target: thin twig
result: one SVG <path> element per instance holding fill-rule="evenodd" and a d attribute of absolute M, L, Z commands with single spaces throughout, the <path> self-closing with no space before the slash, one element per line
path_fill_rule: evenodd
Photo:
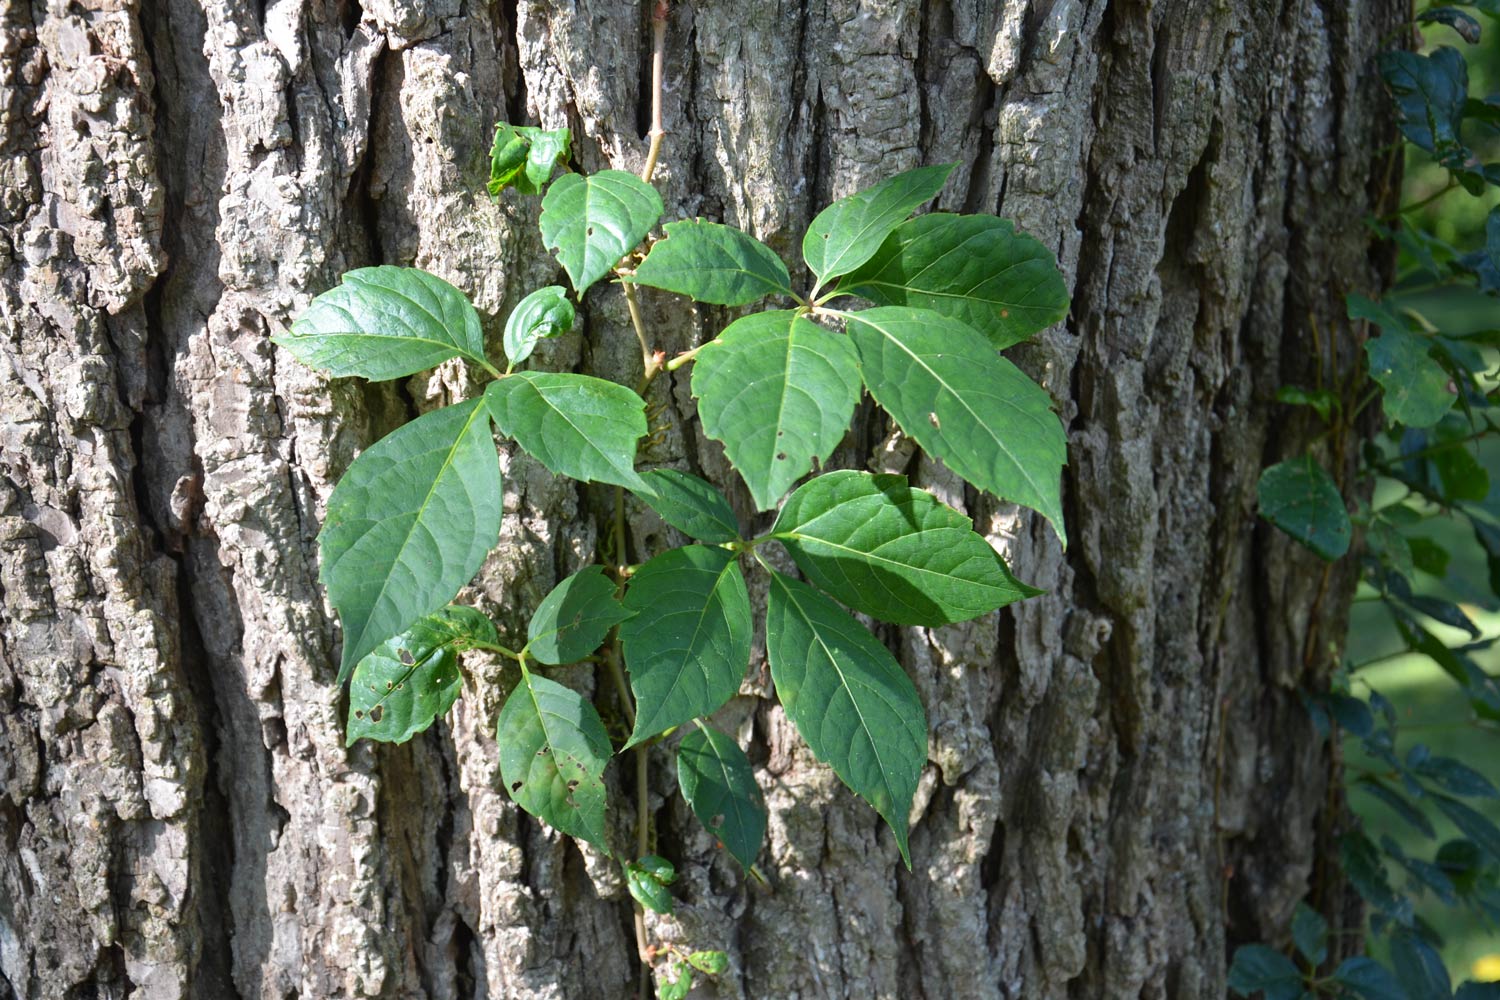
<path fill-rule="evenodd" d="M 649 133 L 650 145 L 646 162 L 640 178 L 650 184 L 656 168 L 665 131 L 662 122 L 662 101 L 665 55 L 665 34 L 667 25 L 668 7 L 666 0 L 656 0 L 652 17 L 653 37 L 652 72 L 652 126 Z"/>

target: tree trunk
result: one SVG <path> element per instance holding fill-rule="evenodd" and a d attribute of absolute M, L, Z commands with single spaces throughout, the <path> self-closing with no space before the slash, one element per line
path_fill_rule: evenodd
<path fill-rule="evenodd" d="M 457 363 L 395 386 L 324 380 L 276 352 L 269 340 L 347 268 L 383 262 L 430 268 L 471 293 L 493 336 L 518 298 L 560 273 L 539 243 L 536 200 L 485 195 L 488 144 L 496 119 L 572 127 L 579 166 L 641 168 L 649 73 L 649 10 L 617 0 L 480 4 L 475 0 L 8 0 L 0 16 L 0 346 L 0 998 L 627 997 L 638 973 L 629 899 L 616 866 L 518 812 L 500 784 L 493 730 L 504 687 L 501 665 L 476 659 L 464 701 L 408 746 L 343 745 L 335 621 L 318 586 L 315 535 L 330 488 L 358 450 L 416 413 L 476 388 Z M 1396 0 L 1072 0 L 777 4 L 706 0 L 671 13 L 661 186 L 671 218 L 702 216 L 747 228 L 793 261 L 807 220 L 830 199 L 918 163 L 958 162 L 940 208 L 1005 214 L 1054 248 L 1074 290 L 1072 318 L 1010 354 L 1052 392 L 1069 432 L 1066 553 L 1040 518 L 980 495 L 917 454 L 868 406 L 835 458 L 848 466 L 904 471 L 966 511 L 1042 597 L 957 627 L 884 631 L 928 703 L 930 740 L 907 873 L 881 821 L 810 757 L 770 695 L 761 642 L 741 696 L 717 717 L 748 746 L 773 816 L 760 887 L 685 812 L 665 749 L 651 761 L 657 848 L 679 866 L 677 918 L 649 917 L 652 939 L 728 951 L 732 968 L 700 995 L 758 998 L 1220 997 L 1233 942 L 1277 939 L 1299 897 L 1336 909 L 1340 890 L 1319 861 L 1338 822 L 1336 772 L 1298 700 L 1325 677 L 1353 584 L 1254 519 L 1258 470 L 1302 447 L 1314 431 L 1272 400 L 1278 386 L 1346 370 L 1356 352 L 1341 297 L 1380 280 L 1362 217 L 1388 196 L 1392 137 L 1371 56 L 1403 15 Z M 551 584 L 591 558 L 613 495 L 556 480 L 523 455 L 507 453 L 502 543 L 466 595 L 516 635 Z M 725 487 L 748 518 L 749 496 L 695 422 L 686 368 L 654 382 L 648 462 L 695 469 Z M 571 336 L 543 345 L 543 363 L 633 381 L 641 363 L 619 290 L 600 284 Z M 646 290 L 645 307 L 662 348 L 680 351 L 717 332 L 731 314 Z M 610 767 L 618 832 L 631 830 L 634 774 L 626 759 Z M 646 553 L 671 534 L 650 513 L 631 509 L 632 547 Z"/>

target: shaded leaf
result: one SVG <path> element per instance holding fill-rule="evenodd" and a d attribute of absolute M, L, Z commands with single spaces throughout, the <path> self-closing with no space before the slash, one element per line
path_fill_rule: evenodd
<path fill-rule="evenodd" d="M 1302 992 L 1302 977 L 1295 964 L 1286 956 L 1264 945 L 1253 944 L 1240 946 L 1236 951 L 1228 974 L 1227 986 L 1232 992 L 1247 998 L 1257 991 L 1263 992 L 1267 1000 L 1296 1000 Z"/>
<path fill-rule="evenodd" d="M 637 442 L 647 431 L 644 401 L 630 389 L 606 380 L 570 373 L 516 372 L 489 385 L 484 399 L 501 433 L 514 438 L 523 449 L 553 473 L 586 482 L 603 482 L 638 489 L 643 482 L 633 468 Z"/>
<path fill-rule="evenodd" d="M 1326 560 L 1336 560 L 1347 552 L 1353 534 L 1345 503 L 1331 477 L 1311 455 L 1306 454 L 1264 469 L 1258 484 L 1259 513 L 1265 519 Z"/>
<path fill-rule="evenodd" d="M 1492 863 L 1500 861 L 1500 831 L 1487 816 L 1444 794 L 1431 795 L 1432 801 L 1459 830 L 1465 836 L 1490 857 Z"/>
<path fill-rule="evenodd" d="M 1365 342 L 1371 376 L 1385 389 L 1384 406 L 1388 418 L 1411 427 L 1427 427 L 1436 423 L 1451 407 L 1456 397 L 1449 389 L 1449 376 L 1428 353 L 1430 345 L 1425 338 L 1398 330 L 1387 329 L 1380 336 Z"/>
<path fill-rule="evenodd" d="M 1362 1000 L 1410 1000 L 1390 972 L 1370 958 L 1359 956 L 1347 959 L 1341 963 L 1333 975 L 1334 981 L 1350 990 Z"/>
<path fill-rule="evenodd" d="M 544 245 L 556 254 L 580 298 L 591 285 L 610 272 L 622 257 L 637 246 L 663 213 L 663 204 L 655 189 L 634 175 L 620 170 L 605 170 L 588 176 L 572 173 L 562 176 L 547 189 L 539 222 Z"/>
<path fill-rule="evenodd" d="M 562 581 L 543 600 L 531 618 L 528 629 L 528 655 L 542 663 L 558 665 L 576 662 L 597 650 L 613 627 L 631 615 L 615 597 L 615 585 L 598 565 L 589 565 Z"/>
<path fill-rule="evenodd" d="M 562 286 L 551 285 L 536 290 L 524 297 L 507 319 L 503 336 L 504 351 L 512 364 L 519 364 L 529 357 L 540 340 L 561 335 L 571 330 L 575 319 L 575 311 Z"/>
<path fill-rule="evenodd" d="M 739 527 L 734 512 L 720 492 L 701 478 L 679 470 L 663 468 L 642 474 L 647 488 L 637 491 L 636 495 L 669 524 L 693 538 L 710 543 L 723 543 L 732 541 L 739 537 Z"/>
<path fill-rule="evenodd" d="M 699 302 L 733 306 L 749 304 L 769 294 L 792 294 L 791 283 L 786 266 L 772 250 L 747 234 L 731 227 L 699 220 L 670 223 L 664 227 L 666 238 L 655 243 L 633 276 L 625 279 L 687 296 Z"/>
<path fill-rule="evenodd" d="M 1429 56 L 1405 50 L 1383 51 L 1376 58 L 1383 78 L 1396 98 L 1402 116 L 1401 129 L 1407 139 L 1424 150 L 1437 154 L 1459 145 L 1459 130 L 1468 93 L 1467 67 L 1461 55 L 1451 47 L 1439 47 Z"/>
<path fill-rule="evenodd" d="M 1478 21 L 1463 11 L 1447 5 L 1437 7 L 1430 7 L 1417 13 L 1415 20 L 1423 24 L 1432 23 L 1442 24 L 1454 29 L 1468 44 L 1479 44 L 1482 33 Z"/>
<path fill-rule="evenodd" d="M 834 202 L 814 218 L 803 240 L 803 256 L 819 284 L 855 270 L 871 258 L 891 232 L 915 210 L 937 196 L 955 165 L 947 164 L 909 170 Z"/>
<path fill-rule="evenodd" d="M 1339 406 L 1337 397 L 1329 390 L 1312 390 L 1296 386 L 1282 386 L 1277 392 L 1276 397 L 1277 401 L 1291 405 L 1304 405 L 1313 408 L 1325 422 L 1329 421 L 1333 410 Z"/>
<path fill-rule="evenodd" d="M 462 682 L 458 666 L 458 653 L 469 639 L 497 642 L 494 627 L 484 615 L 472 608 L 452 606 L 419 620 L 401 634 L 386 641 L 357 664 L 351 677 L 346 747 L 362 738 L 399 743 L 428 728 L 436 718 L 446 713 L 461 694 Z"/>
<path fill-rule="evenodd" d="M 1392 934 L 1389 940 L 1390 956 L 1397 979 L 1411 1000 L 1448 1000 L 1452 995 L 1451 981 L 1441 958 L 1433 947 L 1415 933 L 1403 930 Z"/>
<path fill-rule="evenodd" d="M 1380 800 L 1409 825 L 1426 837 L 1430 838 L 1435 837 L 1435 831 L 1425 814 L 1409 802 L 1405 796 L 1374 778 L 1364 778 L 1353 786 Z"/>
<path fill-rule="evenodd" d="M 765 837 L 767 817 L 764 799 L 748 759 L 733 738 L 706 726 L 702 726 L 685 735 L 677 751 L 678 782 L 685 800 L 704 827 L 720 840 L 733 857 L 747 869 L 752 867 Z"/>
<path fill-rule="evenodd" d="M 1328 924 L 1322 915 L 1304 903 L 1299 902 L 1294 912 L 1292 926 L 1293 939 L 1299 953 L 1314 966 L 1321 964 L 1327 956 Z"/>

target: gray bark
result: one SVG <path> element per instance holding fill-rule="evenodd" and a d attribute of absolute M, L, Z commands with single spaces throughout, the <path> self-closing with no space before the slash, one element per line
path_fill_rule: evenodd
<path fill-rule="evenodd" d="M 320 507 L 357 450 L 419 411 L 474 392 L 456 364 L 392 387 L 327 381 L 278 354 L 268 340 L 347 268 L 382 262 L 428 267 L 470 292 L 493 334 L 523 293 L 558 276 L 537 238 L 535 200 L 485 196 L 487 142 L 497 118 L 573 128 L 581 167 L 640 169 L 649 37 L 645 11 L 617 0 L 485 4 L 473 0 L 7 0 L 0 17 L 0 833 L 0 997 L 611 997 L 628 995 L 637 970 L 628 896 L 610 863 L 520 814 L 500 787 L 493 727 L 506 680 L 500 664 L 476 661 L 471 689 L 448 718 L 406 747 L 344 746 L 333 662 L 338 632 L 315 578 Z M 1340 318 L 1342 293 L 1378 283 L 1361 220 L 1390 182 L 1385 111 L 1370 57 L 1401 15 L 1395 0 L 958 0 L 949 4 L 708 0 L 673 6 L 661 183 L 670 218 L 699 215 L 747 228 L 793 260 L 804 224 L 829 199 L 920 162 L 958 162 L 943 208 L 1005 214 L 1055 248 L 1075 294 L 1072 318 L 1010 354 L 1052 392 L 1070 432 L 1067 553 L 1038 517 L 974 494 L 866 411 L 836 458 L 845 465 L 904 470 L 968 512 L 1042 597 L 963 626 L 886 631 L 929 705 L 930 758 L 916 806 L 910 874 L 878 819 L 811 758 L 771 699 L 760 648 L 742 694 L 718 718 L 748 744 L 773 814 L 762 889 L 748 882 L 681 806 L 666 751 L 651 766 L 658 847 L 682 870 L 677 918 L 649 918 L 654 938 L 728 950 L 732 967 L 703 997 L 1205 997 L 1221 995 L 1230 945 L 1277 935 L 1302 894 L 1335 908 L 1338 888 L 1317 863 L 1329 837 L 1332 766 L 1299 705 L 1297 688 L 1318 686 L 1341 634 L 1351 581 L 1254 521 L 1257 473 L 1311 433 L 1271 401 L 1277 385 L 1346 366 L 1356 347 Z M 556 480 L 524 456 L 507 452 L 503 541 L 466 598 L 518 635 L 540 596 L 593 553 L 611 497 Z M 752 513 L 720 450 L 696 428 L 686 369 L 654 383 L 650 462 L 702 470 Z M 640 362 L 618 289 L 591 291 L 579 333 L 542 347 L 544 364 L 634 380 Z M 659 346 L 683 350 L 716 331 L 728 314 L 645 293 Z M 635 550 L 680 540 L 645 511 L 630 512 Z M 612 766 L 622 844 L 633 822 L 630 767 Z"/>

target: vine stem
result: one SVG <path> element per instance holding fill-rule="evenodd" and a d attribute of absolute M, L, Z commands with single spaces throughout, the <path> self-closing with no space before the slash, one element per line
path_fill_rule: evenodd
<path fill-rule="evenodd" d="M 653 37 L 652 68 L 652 125 L 649 133 L 650 143 L 647 159 L 641 174 L 642 181 L 650 184 L 656 168 L 665 131 L 662 122 L 662 101 L 665 57 L 665 36 L 668 14 L 668 0 L 655 0 L 652 17 Z"/>

